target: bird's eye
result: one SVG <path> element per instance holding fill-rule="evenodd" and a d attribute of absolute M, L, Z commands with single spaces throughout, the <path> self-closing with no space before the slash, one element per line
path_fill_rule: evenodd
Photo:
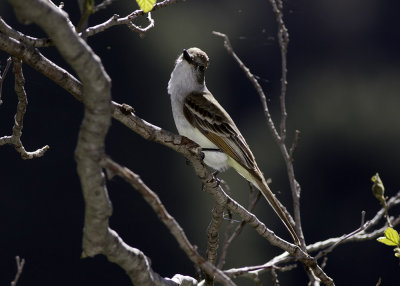
<path fill-rule="evenodd" d="M 205 66 L 204 65 L 200 65 L 198 66 L 199 70 L 203 72 L 205 70 Z"/>

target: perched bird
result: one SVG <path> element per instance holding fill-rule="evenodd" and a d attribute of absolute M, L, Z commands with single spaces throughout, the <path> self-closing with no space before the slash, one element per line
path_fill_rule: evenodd
<path fill-rule="evenodd" d="M 204 154 L 204 162 L 212 168 L 218 171 L 223 171 L 230 167 L 234 168 L 239 174 L 258 188 L 288 229 L 296 244 L 300 245 L 299 239 L 286 214 L 267 184 L 265 179 L 257 164 L 253 155 L 247 143 L 232 119 L 207 88 L 205 80 L 205 72 L 209 63 L 209 58 L 205 52 L 197 48 L 191 48 L 183 51 L 176 61 L 168 85 L 168 93 L 170 94 L 173 116 L 179 134 L 185 136 L 195 142 L 201 147 Z"/>

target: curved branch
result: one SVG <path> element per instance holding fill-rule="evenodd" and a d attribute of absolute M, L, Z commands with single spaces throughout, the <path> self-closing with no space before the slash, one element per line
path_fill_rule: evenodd
<path fill-rule="evenodd" d="M 127 25 L 129 29 L 139 33 L 142 36 L 150 29 L 154 27 L 154 22 L 149 13 L 148 14 L 149 25 L 144 28 L 139 27 L 133 24 L 133 20 L 134 20 L 140 16 L 146 15 L 141 9 L 135 11 L 124 17 L 119 17 L 121 16 L 115 14 L 111 18 L 104 22 L 100 24 L 87 28 L 84 33 L 86 37 L 92 36 L 96 34 L 104 31 L 114 26 L 119 25 Z M 176 0 L 165 0 L 155 4 L 152 10 L 152 12 L 159 9 L 175 3 L 178 1 Z"/>
<path fill-rule="evenodd" d="M 15 39 L 33 47 L 46 47 L 51 46 L 52 43 L 51 43 L 50 39 L 46 38 L 37 38 L 26 35 L 14 29 L 5 22 L 1 16 L 0 17 L 0 32 L 9 36 L 10 36 Z"/>
<path fill-rule="evenodd" d="M 10 136 L 4 136 L 0 138 L 0 146 L 7 144 L 13 145 L 16 151 L 20 154 L 23 159 L 31 159 L 35 158 L 42 157 L 46 151 L 50 148 L 48 145 L 36 150 L 37 151 L 28 152 L 23 145 L 21 139 L 23 126 L 23 122 L 24 116 L 26 112 L 28 102 L 26 93 L 24 87 L 25 81 L 22 70 L 22 64 L 21 60 L 17 58 L 13 58 L 14 65 L 13 70 L 15 77 L 15 91 L 18 97 L 17 112 L 16 111 L 12 135 Z"/>
<path fill-rule="evenodd" d="M 216 279 L 225 285 L 235 285 L 224 273 L 215 267 L 211 261 L 207 261 L 199 254 L 194 246 L 190 243 L 183 230 L 174 218 L 170 215 L 161 202 L 157 194 L 150 190 L 146 184 L 141 180 L 139 176 L 127 168 L 118 164 L 109 158 L 104 158 L 102 162 L 102 166 L 109 170 L 113 174 L 118 175 L 127 181 L 134 189 L 138 190 L 143 197 L 152 208 L 159 218 L 169 230 L 176 239 L 179 245 L 193 262 L 201 267 L 210 277 L 216 276 Z"/>

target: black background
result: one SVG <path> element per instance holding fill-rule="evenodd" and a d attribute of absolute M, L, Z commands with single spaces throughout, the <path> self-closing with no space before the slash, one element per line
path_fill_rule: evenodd
<path fill-rule="evenodd" d="M 381 208 L 370 192 L 372 175 L 379 171 L 390 197 L 399 190 L 399 161 L 400 58 L 399 1 L 348 0 L 284 1 L 284 15 L 290 35 L 288 58 L 288 141 L 290 145 L 295 128 L 302 132 L 295 159 L 295 171 L 302 188 L 302 222 L 307 242 L 311 243 L 348 233 L 359 227 L 362 209 L 369 220 Z M 155 26 L 143 39 L 123 26 L 114 27 L 87 40 L 95 52 L 101 57 L 106 70 L 112 79 L 112 95 L 115 102 L 131 104 L 139 117 L 168 130 L 175 131 L 166 89 L 174 61 L 183 48 L 196 46 L 206 51 L 212 60 L 207 75 L 208 87 L 231 115 L 249 143 L 262 170 L 273 182 L 271 187 L 285 205 L 291 206 L 288 181 L 283 160 L 267 128 L 258 96 L 242 72 L 225 51 L 221 40 L 210 33 L 214 30 L 228 34 L 237 53 L 260 81 L 268 96 L 268 101 L 275 123 L 279 122 L 280 55 L 276 34 L 276 23 L 268 0 L 244 1 L 202 1 L 188 0 L 154 12 Z M 26 65 L 24 71 L 29 103 L 25 118 L 22 141 L 27 150 L 33 150 L 47 144 L 52 148 L 40 159 L 22 160 L 11 146 L 1 146 L 0 151 L 0 214 L 1 224 L 0 247 L 0 285 L 9 285 L 16 271 L 14 257 L 18 255 L 26 259 L 26 265 L 18 285 L 130 285 L 130 281 L 119 267 L 106 261 L 103 256 L 80 260 L 84 206 L 73 155 L 83 110 L 82 105 L 63 90 Z M 190 240 L 204 255 L 206 244 L 206 231 L 213 203 L 210 197 L 201 190 L 201 183 L 183 157 L 160 145 L 147 142 L 114 120 L 106 144 L 107 154 L 136 172 L 159 196 L 169 211 L 183 227 Z M 121 180 L 115 179 L 107 184 L 114 209 L 110 224 L 128 244 L 141 250 L 151 258 L 153 269 L 162 276 L 171 277 L 176 273 L 194 276 L 193 265 L 141 197 Z M 399 263 L 391 249 L 374 241 L 341 245 L 330 255 L 325 269 L 338 285 L 375 285 L 381 276 L 383 285 L 398 285 Z M 261 264 L 281 252 L 269 245 L 249 227 L 232 245 L 225 268 Z M 3 86 L 3 103 L 0 107 L 0 136 L 11 134 L 17 100 L 13 88 L 13 74 L 9 72 Z M 90 26 L 104 21 L 116 13 L 124 16 L 137 8 L 135 1 L 120 0 L 91 18 Z M 235 172 L 229 171 L 219 176 L 229 184 L 232 196 L 247 205 L 247 184 Z M 254 213 L 272 229 L 289 240 L 286 231 L 268 206 L 261 200 Z M 45 36 L 38 27 L 18 25 L 9 3 L 1 1 L 0 14 L 6 22 L 23 32 L 36 37 Z M 282 285 L 306 285 L 308 279 L 300 265 L 295 271 L 278 275 Z M 75 24 L 80 19 L 76 1 L 65 1 L 65 9 Z M 41 52 L 63 67 L 69 69 L 54 48 L 44 48 Z M 0 68 L 4 69 L 8 55 L 0 51 Z M 272 285 L 269 273 L 261 277 L 266 285 Z M 249 285 L 246 279 L 238 279 L 238 285 Z M 393 215 L 399 212 L 398 208 L 391 211 Z"/>

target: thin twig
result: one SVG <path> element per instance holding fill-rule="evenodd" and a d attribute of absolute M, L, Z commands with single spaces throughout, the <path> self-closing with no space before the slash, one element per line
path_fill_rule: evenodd
<path fill-rule="evenodd" d="M 17 58 L 13 58 L 14 65 L 13 70 L 15 77 L 15 91 L 17 95 L 18 99 L 17 110 L 15 117 L 12 135 L 0 137 L 0 146 L 7 144 L 13 145 L 16 150 L 20 154 L 23 159 L 30 159 L 37 158 L 43 156 L 45 152 L 49 149 L 49 146 L 47 145 L 37 150 L 32 152 L 28 152 L 23 145 L 21 140 L 23 125 L 23 119 L 26 112 L 28 102 L 26 93 L 24 87 L 25 81 L 22 70 L 22 61 Z"/>
<path fill-rule="evenodd" d="M 261 86 L 255 77 L 250 71 L 248 67 L 244 64 L 234 51 L 229 39 L 227 35 L 213 30 L 212 34 L 221 37 L 224 41 L 224 46 L 227 51 L 234 59 L 238 64 L 252 84 L 256 90 L 259 95 L 263 98 L 262 102 L 263 102 L 264 113 L 267 119 L 267 123 L 269 128 L 273 135 L 274 139 L 278 142 L 281 140 L 280 136 L 272 120 L 271 113 L 270 115 L 269 109 L 266 103 L 266 96 Z"/>
<path fill-rule="evenodd" d="M 275 268 L 273 266 L 271 269 L 272 281 L 274 286 L 278 286 L 280 285 L 277 273 Z"/>
<path fill-rule="evenodd" d="M 300 206 L 300 195 L 301 189 L 298 183 L 295 178 L 293 164 L 286 146 L 284 142 L 278 132 L 272 119 L 267 103 L 265 94 L 261 86 L 258 81 L 255 77 L 250 71 L 248 67 L 243 63 L 233 50 L 232 46 L 229 40 L 228 36 L 222 33 L 213 31 L 213 34 L 220 37 L 224 39 L 224 46 L 227 51 L 234 59 L 250 81 L 252 83 L 260 98 L 263 106 L 265 116 L 267 121 L 267 125 L 269 129 L 272 134 L 275 141 L 279 147 L 285 162 L 289 179 L 292 195 L 294 212 L 295 228 L 298 235 L 301 241 L 302 247 L 304 250 L 305 246 L 305 242 L 303 233 L 301 225 Z"/>
<path fill-rule="evenodd" d="M 215 277 L 217 280 L 225 285 L 235 285 L 223 272 L 218 269 L 211 263 L 202 258 L 195 248 L 189 241 L 180 225 L 178 223 L 168 212 L 157 195 L 141 180 L 139 176 L 127 168 L 120 165 L 109 158 L 104 158 L 102 161 L 102 166 L 110 171 L 126 180 L 130 184 L 140 193 L 148 204 L 152 207 L 154 211 L 175 238 L 180 246 L 194 263 L 199 265 L 208 274 Z"/>
<path fill-rule="evenodd" d="M 3 83 L 7 74 L 12 61 L 12 59 L 10 56 L 7 60 L 6 66 L 3 72 L 3 74 L 2 75 L 0 70 L 0 106 L 3 103 L 1 98 L 2 96 L 2 89 Z"/>
<path fill-rule="evenodd" d="M 277 1 L 279 2 L 277 4 L 275 0 L 269 0 L 272 6 L 274 14 L 275 12 L 276 21 L 278 25 L 278 40 L 280 48 L 281 54 L 281 88 L 280 101 L 281 113 L 280 134 L 281 140 L 283 144 L 285 142 L 286 134 L 286 122 L 287 116 L 285 99 L 286 95 L 287 85 L 287 50 L 289 42 L 289 34 L 284 22 L 283 17 L 282 8 L 283 10 L 283 4 L 281 0 Z"/>
<path fill-rule="evenodd" d="M 297 233 L 301 241 L 304 250 L 306 245 L 301 223 L 300 204 L 300 200 L 301 188 L 295 177 L 293 163 L 293 154 L 295 147 L 296 149 L 297 142 L 293 142 L 291 154 L 288 152 L 285 144 L 286 134 L 286 118 L 287 120 L 286 103 L 287 77 L 287 52 L 289 41 L 289 34 L 283 19 L 283 4 L 282 0 L 270 0 L 273 12 L 274 12 L 278 26 L 278 39 L 281 55 L 281 86 L 280 103 L 281 111 L 280 134 L 280 139 L 278 142 L 280 149 L 285 161 L 292 195 L 294 214 L 296 224 L 295 227 Z M 299 138 L 296 136 L 295 141 Z M 262 102 L 264 100 L 261 96 Z"/>
<path fill-rule="evenodd" d="M 286 260 L 276 261 L 273 263 L 268 263 L 263 265 L 253 266 L 247 266 L 239 268 L 235 268 L 223 271 L 225 272 L 228 276 L 233 278 L 242 277 L 247 277 L 251 278 L 255 276 L 259 277 L 262 273 L 264 273 L 273 269 L 276 271 L 285 272 L 290 271 L 295 268 L 297 268 L 297 264 L 290 264 L 283 266 L 279 266 L 278 264 L 287 262 L 290 259 L 284 259 Z"/>
<path fill-rule="evenodd" d="M 300 133 L 302 133 L 298 130 L 295 130 L 295 137 L 292 144 L 291 148 L 289 149 L 289 153 L 290 161 L 293 162 L 294 160 L 294 153 L 296 149 L 300 139 Z"/>
<path fill-rule="evenodd" d="M 146 33 L 147 32 L 155 26 L 155 23 L 151 16 L 151 12 L 148 12 L 147 14 L 147 18 L 149 22 L 149 23 L 146 27 L 142 28 L 132 23 L 134 22 L 131 21 L 127 22 L 127 24 L 128 28 L 134 31 L 139 33 L 140 37 L 144 37 Z"/>
<path fill-rule="evenodd" d="M 107 8 L 107 6 L 111 5 L 115 0 L 102 0 L 104 1 L 99 4 L 95 6 L 94 11 L 94 12 L 98 12 L 99 10 Z"/>
<path fill-rule="evenodd" d="M 19 256 L 18 256 L 15 257 L 17 266 L 17 272 L 15 276 L 13 281 L 11 282 L 11 286 L 16 286 L 19 279 L 22 273 L 24 265 L 25 265 L 25 260 L 26 259 L 22 258 L 22 261 Z"/>
<path fill-rule="evenodd" d="M 147 18 L 149 22 L 147 26 L 143 28 L 132 23 L 136 18 L 146 14 L 141 10 L 139 9 L 122 18 L 118 15 L 114 15 L 106 21 L 100 24 L 90 27 L 86 28 L 83 32 L 79 34 L 80 36 L 89 37 L 104 31 L 107 29 L 117 25 L 126 25 L 130 29 L 138 33 L 142 37 L 155 25 L 150 13 L 148 13 Z M 7 24 L 0 15 L 0 32 L 1 32 L 15 39 L 33 47 L 38 47 L 36 48 L 52 46 L 53 45 L 52 41 L 48 38 L 37 38 L 26 35 L 14 29 Z M 177 2 L 177 0 L 165 0 L 156 4 L 151 11 L 154 11 L 167 6 L 173 4 Z M 110 4 L 113 0 L 105 0 L 94 8 L 94 13 Z M 59 9 L 61 10 L 64 6 L 60 4 Z"/>
<path fill-rule="evenodd" d="M 141 16 L 146 14 L 141 10 L 139 9 L 135 11 L 124 17 L 119 17 L 121 16 L 115 14 L 111 18 L 104 22 L 95 26 L 89 27 L 85 30 L 85 34 L 87 37 L 92 36 L 98 33 L 105 31 L 105 30 L 117 25 L 126 25 L 132 30 L 139 33 L 141 35 L 146 32 L 153 27 L 154 27 L 154 23 L 151 17 L 148 18 L 150 23 L 147 27 L 143 28 L 137 26 L 133 24 L 133 20 Z M 165 0 L 154 5 L 152 12 L 159 9 L 175 3 L 178 1 L 176 0 Z"/>
<path fill-rule="evenodd" d="M 338 240 L 328 248 L 321 251 L 315 256 L 315 260 L 316 258 L 317 260 L 323 256 L 325 256 L 329 253 L 333 251 L 333 249 L 337 247 L 337 246 L 358 233 L 362 232 L 363 231 L 367 228 L 370 223 L 370 221 L 365 222 L 365 211 L 362 211 L 361 216 L 361 224 L 359 228 L 350 233 L 346 235 L 342 236 L 342 238 Z"/>
<path fill-rule="evenodd" d="M 355 234 L 350 236 L 343 240 L 343 237 L 346 237 L 347 235 L 339 237 L 334 238 L 330 238 L 326 240 L 314 243 L 307 246 L 307 252 L 313 252 L 325 249 L 339 242 L 342 244 L 343 243 L 358 241 L 365 241 L 369 240 L 374 239 L 383 233 L 387 226 L 385 225 L 380 228 L 367 233 L 372 227 L 377 225 L 380 220 L 384 217 L 385 213 L 385 208 L 380 209 L 373 218 L 363 224 L 364 228 L 360 231 Z M 395 206 L 400 205 L 400 190 L 396 195 L 390 198 L 387 203 L 388 209 L 389 209 Z M 393 226 L 400 224 L 400 216 L 391 220 Z M 355 230 L 356 232 L 359 228 Z"/>
<path fill-rule="evenodd" d="M 224 264 L 225 264 L 227 252 L 229 247 L 233 241 L 235 239 L 238 237 L 246 224 L 246 223 L 247 222 L 243 221 L 236 227 L 234 231 L 230 232 L 229 231 L 233 225 L 233 224 L 232 220 L 231 222 L 228 226 L 225 234 L 225 238 L 218 263 L 217 266 L 221 270 Z M 255 209 L 254 208 L 261 197 L 262 196 L 261 192 L 257 191 L 254 191 L 254 190 L 251 184 L 250 184 L 249 201 L 248 211 L 251 212 Z"/>

